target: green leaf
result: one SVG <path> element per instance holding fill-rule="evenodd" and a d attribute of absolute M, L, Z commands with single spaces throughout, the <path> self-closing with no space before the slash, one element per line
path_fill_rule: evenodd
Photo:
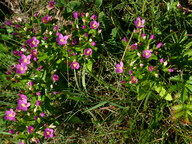
<path fill-rule="evenodd" d="M 68 13 L 71 12 L 78 10 L 79 6 L 80 8 L 81 3 L 78 1 L 70 1 L 67 5 L 67 11 Z"/>
<path fill-rule="evenodd" d="M 77 116 L 73 116 L 67 121 L 74 124 L 78 124 L 82 122 Z"/>
<path fill-rule="evenodd" d="M 177 82 L 182 82 L 181 77 L 180 75 L 175 75 L 177 76 L 170 77 L 169 80 Z"/>
<path fill-rule="evenodd" d="M 191 47 L 192 47 L 192 41 L 191 41 L 185 45 L 186 50 L 187 49 Z"/>
<path fill-rule="evenodd" d="M 128 110 L 128 108 L 126 107 L 124 107 L 115 103 L 111 102 L 107 102 L 110 104 L 117 107 Z"/>
<path fill-rule="evenodd" d="M 191 93 L 192 91 L 192 85 L 188 84 L 185 84 L 185 86 Z"/>
<path fill-rule="evenodd" d="M 102 4 L 103 0 L 96 0 L 95 3 L 97 8 L 99 8 Z"/>
<path fill-rule="evenodd" d="M 117 28 L 113 28 L 111 34 L 113 38 L 115 38 L 117 34 Z"/>
<path fill-rule="evenodd" d="M 40 62 L 44 60 L 49 58 L 50 57 L 46 54 L 48 53 L 40 53 L 38 57 L 38 62 Z"/>
<path fill-rule="evenodd" d="M 100 12 L 98 16 L 98 20 L 99 22 L 103 22 L 104 20 L 105 14 L 102 10 L 102 12 Z"/>
<path fill-rule="evenodd" d="M 139 101 L 144 99 L 146 96 L 146 94 L 144 93 L 140 94 L 138 94 L 137 97 L 138 102 Z"/>
<path fill-rule="evenodd" d="M 171 109 L 172 109 L 174 113 L 181 112 L 179 111 L 183 110 L 184 106 L 183 104 L 178 104 L 171 107 Z"/>
<path fill-rule="evenodd" d="M 185 112 L 192 117 L 192 112 L 188 110 Z"/>
<path fill-rule="evenodd" d="M 93 110 L 106 104 L 107 102 L 108 101 L 104 101 L 88 109 L 84 112 L 83 113 Z"/>
<path fill-rule="evenodd" d="M 187 98 L 187 93 L 188 91 L 186 87 L 182 89 L 181 96 L 181 101 L 184 102 L 185 102 L 185 101 Z"/>
<path fill-rule="evenodd" d="M 86 67 L 91 73 L 92 71 L 92 69 L 93 63 L 90 59 L 86 65 Z"/>
<path fill-rule="evenodd" d="M 170 92 L 174 92 L 179 90 L 185 85 L 181 84 L 177 84 L 170 86 L 171 87 L 167 90 Z"/>
<path fill-rule="evenodd" d="M 174 121 L 175 120 L 180 118 L 181 117 L 185 114 L 185 111 L 184 110 L 177 113 L 174 113 L 173 116 Z"/>
<path fill-rule="evenodd" d="M 166 91 L 164 87 L 160 86 L 155 86 L 155 89 L 157 93 L 160 93 L 158 94 L 166 100 L 169 101 L 173 100 L 172 96 L 170 95 L 172 94 L 170 94 Z"/>

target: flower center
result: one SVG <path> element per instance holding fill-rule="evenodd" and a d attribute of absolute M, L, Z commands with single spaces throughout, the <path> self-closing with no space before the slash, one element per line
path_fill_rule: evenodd
<path fill-rule="evenodd" d="M 24 59 L 25 64 L 28 60 L 29 59 Z"/>
<path fill-rule="evenodd" d="M 31 127 L 30 132 L 33 132 L 35 130 L 32 128 Z"/>
<path fill-rule="evenodd" d="M 87 53 L 88 54 L 92 53 L 88 50 Z"/>
<path fill-rule="evenodd" d="M 22 71 L 25 69 L 22 67 L 19 69 Z"/>
<path fill-rule="evenodd" d="M 65 39 L 60 39 L 61 42 L 65 41 L 63 40 Z"/>
<path fill-rule="evenodd" d="M 118 68 L 122 70 L 123 68 L 124 67 L 120 67 Z"/>
<path fill-rule="evenodd" d="M 25 104 L 21 104 L 22 108 L 23 107 L 27 106 Z"/>
<path fill-rule="evenodd" d="M 148 56 L 149 54 L 147 51 L 145 55 Z"/>
<path fill-rule="evenodd" d="M 50 135 L 50 132 L 46 132 L 47 135 Z"/>
<path fill-rule="evenodd" d="M 76 65 L 78 64 L 73 64 L 74 67 L 78 66 Z"/>
<path fill-rule="evenodd" d="M 97 27 L 97 24 L 95 24 L 91 25 L 95 28 Z"/>
<path fill-rule="evenodd" d="M 32 41 L 32 44 L 36 44 L 36 42 L 34 41 Z"/>
<path fill-rule="evenodd" d="M 54 3 L 52 2 L 50 3 L 49 4 L 50 7 L 54 6 Z"/>
<path fill-rule="evenodd" d="M 139 21 L 138 24 L 138 26 L 141 26 L 141 21 Z"/>
<path fill-rule="evenodd" d="M 43 21 L 45 24 L 47 22 L 45 18 Z"/>
<path fill-rule="evenodd" d="M 13 117 L 15 116 L 11 113 L 10 115 L 9 113 L 9 117 Z"/>

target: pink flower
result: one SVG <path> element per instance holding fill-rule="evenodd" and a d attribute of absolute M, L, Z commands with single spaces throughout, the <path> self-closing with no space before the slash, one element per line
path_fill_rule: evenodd
<path fill-rule="evenodd" d="M 83 34 L 85 35 L 83 36 L 88 37 L 88 34 L 86 33 Z"/>
<path fill-rule="evenodd" d="M 45 114 L 44 113 L 40 113 L 41 118 L 42 117 L 45 117 Z"/>
<path fill-rule="evenodd" d="M 21 59 L 19 59 L 19 62 L 25 64 L 26 65 L 31 63 L 30 58 L 31 60 L 31 55 L 25 56 L 23 53 L 21 56 Z"/>
<path fill-rule="evenodd" d="M 57 75 L 53 75 L 52 78 L 53 81 L 55 82 L 59 80 L 59 76 Z"/>
<path fill-rule="evenodd" d="M 133 50 L 136 50 L 138 47 L 137 43 L 133 44 L 132 44 L 130 48 Z"/>
<path fill-rule="evenodd" d="M 90 22 L 90 28 L 93 29 L 97 29 L 100 25 L 100 23 L 94 20 L 95 21 Z"/>
<path fill-rule="evenodd" d="M 133 71 L 131 70 L 129 70 L 129 74 L 132 75 L 133 73 Z"/>
<path fill-rule="evenodd" d="M 127 38 L 125 36 L 122 40 L 125 42 L 127 42 Z"/>
<path fill-rule="evenodd" d="M 42 105 L 41 104 L 41 101 L 37 100 L 35 105 L 38 106 Z"/>
<path fill-rule="evenodd" d="M 48 37 L 45 37 L 42 39 L 47 40 L 48 40 Z"/>
<path fill-rule="evenodd" d="M 58 30 L 58 26 L 54 26 L 53 30 L 56 31 Z"/>
<path fill-rule="evenodd" d="M 39 143 L 40 142 L 37 138 L 35 141 L 35 143 Z"/>
<path fill-rule="evenodd" d="M 174 69 L 171 68 L 167 70 L 170 72 L 174 72 Z"/>
<path fill-rule="evenodd" d="M 45 138 L 53 137 L 53 134 L 54 130 L 49 128 L 47 128 L 44 130 L 44 134 Z"/>
<path fill-rule="evenodd" d="M 189 13 L 190 8 L 189 10 L 189 8 L 185 8 L 184 10 L 185 14 Z"/>
<path fill-rule="evenodd" d="M 33 59 L 37 57 L 38 53 L 36 49 L 35 49 L 33 50 L 32 50 L 31 54 L 31 58 L 33 58 Z"/>
<path fill-rule="evenodd" d="M 182 5 L 181 4 L 177 4 L 178 9 L 182 9 Z"/>
<path fill-rule="evenodd" d="M 84 55 L 90 56 L 92 53 L 92 49 L 90 48 L 84 50 Z"/>
<path fill-rule="evenodd" d="M 134 76 L 132 76 L 131 79 L 131 83 L 132 83 L 136 84 L 138 81 L 138 79 Z"/>
<path fill-rule="evenodd" d="M 64 36 L 61 34 L 58 35 L 60 36 L 56 38 L 56 40 L 58 43 L 58 45 L 62 45 L 67 44 L 67 39 L 70 37 L 66 35 L 67 36 Z"/>
<path fill-rule="evenodd" d="M 61 33 L 60 32 L 56 32 L 56 34 L 58 37 Z"/>
<path fill-rule="evenodd" d="M 30 106 L 30 103 L 26 103 L 22 102 L 19 101 L 18 103 L 17 110 L 27 111 L 29 106 Z"/>
<path fill-rule="evenodd" d="M 120 64 L 116 64 L 116 72 L 119 73 L 123 73 L 124 69 L 123 67 L 124 65 L 122 61 L 121 60 Z"/>
<path fill-rule="evenodd" d="M 92 41 L 94 42 L 91 42 L 91 45 L 94 46 L 96 45 L 96 42 Z"/>
<path fill-rule="evenodd" d="M 14 134 L 14 130 L 13 129 L 9 129 L 9 131 L 8 131 L 10 134 Z"/>
<path fill-rule="evenodd" d="M 22 64 L 17 64 L 16 67 L 17 68 L 16 73 L 22 74 L 26 74 L 25 73 L 28 68 L 25 64 L 21 63 Z"/>
<path fill-rule="evenodd" d="M 13 25 L 17 28 L 21 28 L 21 26 L 17 24 Z"/>
<path fill-rule="evenodd" d="M 9 21 L 4 22 L 9 26 L 13 25 L 12 24 L 12 23 L 13 22 Z"/>
<path fill-rule="evenodd" d="M 123 84 L 126 83 L 126 82 L 127 81 L 123 80 L 119 83 Z"/>
<path fill-rule="evenodd" d="M 82 29 L 86 29 L 87 27 L 88 26 L 82 25 Z"/>
<path fill-rule="evenodd" d="M 34 120 L 37 120 L 38 116 L 34 116 Z"/>
<path fill-rule="evenodd" d="M 72 45 L 76 45 L 77 44 L 77 40 L 75 39 L 73 39 L 71 43 Z"/>
<path fill-rule="evenodd" d="M 81 15 L 81 17 L 85 17 L 85 13 L 82 12 Z"/>
<path fill-rule="evenodd" d="M 44 67 L 42 66 L 41 66 L 36 69 L 38 71 L 39 71 Z"/>
<path fill-rule="evenodd" d="M 153 66 L 149 66 L 148 69 L 149 71 L 153 71 L 154 69 L 154 67 Z"/>
<path fill-rule="evenodd" d="M 24 142 L 19 142 L 19 144 L 24 144 Z"/>
<path fill-rule="evenodd" d="M 33 86 L 34 84 L 35 83 L 31 81 L 29 82 L 28 83 L 29 86 Z"/>
<path fill-rule="evenodd" d="M 142 56 L 146 58 L 147 59 L 151 57 L 151 55 L 152 55 L 150 50 L 144 50 L 142 54 Z"/>
<path fill-rule="evenodd" d="M 76 20 L 79 16 L 78 12 L 73 12 L 73 16 Z"/>
<path fill-rule="evenodd" d="M 34 17 L 37 17 L 38 16 L 38 12 L 37 11 L 34 15 Z"/>
<path fill-rule="evenodd" d="M 13 32 L 12 35 L 18 35 L 18 33 L 17 32 Z"/>
<path fill-rule="evenodd" d="M 77 62 L 72 62 L 70 65 L 71 68 L 74 69 L 79 69 L 80 67 L 79 63 Z"/>
<path fill-rule="evenodd" d="M 27 127 L 28 133 L 33 133 L 34 131 L 34 127 L 30 126 Z"/>
<path fill-rule="evenodd" d="M 160 61 L 160 63 L 164 63 L 164 58 L 161 58 Z"/>
<path fill-rule="evenodd" d="M 102 29 L 100 29 L 99 28 L 98 33 L 101 33 L 102 31 Z"/>
<path fill-rule="evenodd" d="M 37 37 L 32 37 L 32 39 L 28 39 L 26 42 L 27 44 L 28 42 L 28 44 L 31 48 L 36 47 L 38 46 L 39 42 L 40 41 L 35 38 Z"/>
<path fill-rule="evenodd" d="M 41 92 L 36 92 L 36 95 L 40 96 L 41 94 Z"/>
<path fill-rule="evenodd" d="M 139 16 L 134 22 L 134 23 L 137 29 L 138 28 L 142 28 L 146 25 L 144 25 L 145 21 L 145 19 L 142 20 Z"/>
<path fill-rule="evenodd" d="M 50 16 L 47 14 L 46 16 L 41 19 L 42 23 L 44 23 L 45 24 L 51 20 Z"/>
<path fill-rule="evenodd" d="M 12 74 L 12 70 L 10 70 L 6 71 L 7 76 L 8 75 L 11 75 Z"/>
<path fill-rule="evenodd" d="M 23 53 L 24 52 L 20 51 L 15 50 L 14 49 L 13 54 L 17 56 L 21 56 Z"/>
<path fill-rule="evenodd" d="M 53 92 L 54 96 L 55 95 L 59 92 Z"/>
<path fill-rule="evenodd" d="M 158 43 L 156 47 L 159 48 L 162 46 L 162 43 Z"/>
<path fill-rule="evenodd" d="M 150 37 L 150 40 L 152 40 L 156 37 L 155 36 L 153 33 Z"/>
<path fill-rule="evenodd" d="M 18 103 L 27 103 L 27 96 L 23 94 L 19 93 L 18 95 L 21 97 L 18 99 Z"/>
<path fill-rule="evenodd" d="M 97 18 L 97 16 L 95 14 L 91 16 L 91 19 L 96 20 Z"/>
<path fill-rule="evenodd" d="M 50 10 L 53 9 L 55 4 L 57 3 L 53 1 L 55 0 L 51 0 L 48 5 L 47 7 L 49 11 Z"/>
<path fill-rule="evenodd" d="M 10 109 L 10 111 L 5 111 L 6 116 L 3 118 L 6 120 L 12 121 L 12 120 L 16 121 L 16 117 L 15 119 L 16 113 L 12 110 L 14 109 Z"/>

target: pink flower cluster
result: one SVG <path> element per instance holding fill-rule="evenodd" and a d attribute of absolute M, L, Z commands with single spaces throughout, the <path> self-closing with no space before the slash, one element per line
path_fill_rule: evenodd
<path fill-rule="evenodd" d="M 17 94 L 21 97 L 18 99 L 18 105 L 16 109 L 18 110 L 27 111 L 29 106 L 30 106 L 30 103 L 27 102 L 27 96 L 23 94 L 19 93 L 21 94 Z"/>

